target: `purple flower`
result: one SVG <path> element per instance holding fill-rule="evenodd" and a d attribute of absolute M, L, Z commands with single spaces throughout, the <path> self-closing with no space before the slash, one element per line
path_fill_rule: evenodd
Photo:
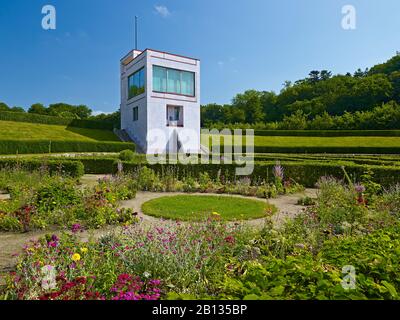
<path fill-rule="evenodd" d="M 273 169 L 273 175 L 278 179 L 283 180 L 284 176 L 284 170 L 282 166 L 281 166 L 279 161 L 277 161 L 276 164 Z"/>
<path fill-rule="evenodd" d="M 73 224 L 71 228 L 71 231 L 74 233 L 78 233 L 76 232 L 82 231 L 82 226 L 79 224 Z"/>
<path fill-rule="evenodd" d="M 358 183 L 354 185 L 355 190 L 357 193 L 361 193 L 365 192 L 365 188 L 362 184 Z"/>

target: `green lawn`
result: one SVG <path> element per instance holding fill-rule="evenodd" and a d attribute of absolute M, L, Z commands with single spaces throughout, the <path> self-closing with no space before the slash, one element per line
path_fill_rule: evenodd
<path fill-rule="evenodd" d="M 360 136 L 346 137 L 309 137 L 287 136 L 255 136 L 254 140 L 255 146 L 262 147 L 400 147 L 400 137 L 365 137 Z M 207 141 L 207 135 L 202 135 L 202 141 L 203 143 Z"/>
<path fill-rule="evenodd" d="M 150 200 L 142 205 L 142 209 L 143 213 L 148 215 L 170 219 L 179 220 L 192 220 L 196 221 L 212 216 L 219 217 L 225 220 L 242 220 L 260 218 L 265 217 L 267 213 L 275 212 L 275 207 L 263 201 L 247 199 L 236 197 L 197 195 L 178 195 L 176 196 L 168 196 Z"/>
<path fill-rule="evenodd" d="M 32 123 L 6 121 L 0 121 L 0 140 L 41 140 L 64 141 L 119 141 L 119 140 L 112 131 L 93 129 L 78 128 L 59 125 L 51 125 Z"/>

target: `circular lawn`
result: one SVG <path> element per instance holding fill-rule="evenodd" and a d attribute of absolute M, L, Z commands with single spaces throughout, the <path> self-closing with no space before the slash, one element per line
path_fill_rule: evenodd
<path fill-rule="evenodd" d="M 174 196 L 167 196 L 158 198 L 145 202 L 142 206 L 142 212 L 147 215 L 168 219 L 183 220 L 201 220 L 210 216 L 219 217 L 225 220 L 241 220 L 262 218 L 276 210 L 274 206 L 263 201 L 229 196 L 183 195 L 178 195 Z"/>

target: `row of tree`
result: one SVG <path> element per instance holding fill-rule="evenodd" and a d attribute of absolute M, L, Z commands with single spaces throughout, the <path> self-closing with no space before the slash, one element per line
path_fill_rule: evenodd
<path fill-rule="evenodd" d="M 364 112 L 391 101 L 400 103 L 400 54 L 398 53 L 393 58 L 368 70 L 363 71 L 359 69 L 352 74 L 338 75 L 332 76 L 332 73 L 326 70 L 318 71 L 311 71 L 307 77 L 293 83 L 286 81 L 279 95 L 272 91 L 263 91 L 249 90 L 235 96 L 229 105 L 209 104 L 201 107 L 202 125 L 208 127 L 215 123 L 223 123 L 227 124 L 240 123 L 253 124 L 263 122 L 279 122 L 292 115 L 302 113 L 308 121 L 325 114 L 332 116 L 340 116 L 346 113 Z"/>
<path fill-rule="evenodd" d="M 394 101 L 386 103 L 367 111 L 346 112 L 342 115 L 333 116 L 325 112 L 311 119 L 306 115 L 303 111 L 299 110 L 289 116 L 284 116 L 283 121 L 272 122 L 242 123 L 227 124 L 222 122 L 213 123 L 211 128 L 223 129 L 227 127 L 234 128 L 264 130 L 374 130 L 388 130 L 400 128 L 400 105 Z"/>
<path fill-rule="evenodd" d="M 47 107 L 40 103 L 36 103 L 31 105 L 27 112 L 23 107 L 10 107 L 6 104 L 0 101 L 0 111 L 17 112 L 25 112 L 33 114 L 45 115 L 59 117 L 63 118 L 82 119 L 94 120 L 111 122 L 117 126 L 119 126 L 120 122 L 120 113 L 121 112 L 117 111 L 111 114 L 104 114 L 92 115 L 93 111 L 89 107 L 85 105 L 72 105 L 65 103 L 59 103 L 51 104 Z"/>

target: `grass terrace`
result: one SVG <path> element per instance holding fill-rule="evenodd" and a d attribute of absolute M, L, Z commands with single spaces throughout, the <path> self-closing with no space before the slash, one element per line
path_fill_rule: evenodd
<path fill-rule="evenodd" d="M 0 121 L 0 134 L 1 140 L 40 140 L 63 141 L 120 141 L 112 131 L 96 129 L 78 128 L 65 125 L 52 125 L 32 123 L 8 121 Z"/>

